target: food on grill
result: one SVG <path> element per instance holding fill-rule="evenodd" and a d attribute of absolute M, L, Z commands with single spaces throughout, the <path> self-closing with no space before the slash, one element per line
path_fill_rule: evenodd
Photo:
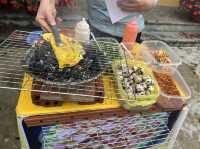
<path fill-rule="evenodd" d="M 181 95 L 175 83 L 172 78 L 169 74 L 154 72 L 153 72 L 156 78 L 161 89 L 165 94 L 172 95 L 180 96 Z"/>
<path fill-rule="evenodd" d="M 171 61 L 168 54 L 162 49 L 158 50 L 157 50 L 154 52 L 153 53 L 154 56 L 159 63 L 167 64 L 171 63 Z"/>
<path fill-rule="evenodd" d="M 70 67 L 65 67 L 61 69 L 59 68 L 59 64 L 52 47 L 47 41 L 39 41 L 35 43 L 35 44 L 28 52 L 25 59 L 27 67 L 25 68 L 27 72 L 28 73 L 32 75 L 38 79 L 42 79 L 44 81 L 52 81 L 49 83 L 62 84 L 69 84 L 71 85 L 78 84 L 90 81 L 97 78 L 99 76 L 100 76 L 103 70 L 100 63 L 99 57 L 103 58 L 104 57 L 104 53 L 95 49 L 94 48 L 95 43 L 87 43 L 83 44 L 83 48 L 85 51 L 85 53 L 79 63 L 74 66 Z"/>
<path fill-rule="evenodd" d="M 153 76 L 152 71 L 143 61 L 130 59 L 125 59 L 127 60 L 117 60 L 113 62 L 113 70 L 116 75 L 118 91 L 119 93 L 118 95 L 121 102 L 120 102 L 125 109 L 130 110 L 146 110 L 152 106 L 155 102 L 156 104 L 157 96 L 158 98 L 160 92 L 159 87 Z"/>
<path fill-rule="evenodd" d="M 122 64 L 120 68 L 119 67 L 118 75 L 120 80 L 122 84 L 123 89 L 127 92 L 127 94 L 131 96 L 138 95 L 150 95 L 154 89 L 154 82 L 150 76 L 149 75 L 145 75 L 144 70 L 142 67 L 137 67 L 135 66 L 130 68 L 129 66 L 128 68 L 126 64 Z"/>
<path fill-rule="evenodd" d="M 70 38 L 62 34 L 60 34 L 61 39 L 63 44 L 62 46 L 56 46 L 56 43 L 52 33 L 46 33 L 43 35 L 43 39 L 50 43 L 51 45 L 58 62 L 59 68 L 62 69 L 66 67 L 71 67 L 77 64 L 82 58 L 83 60 L 83 54 L 84 56 L 85 52 L 82 45 L 77 41 L 72 40 L 72 38 Z"/>

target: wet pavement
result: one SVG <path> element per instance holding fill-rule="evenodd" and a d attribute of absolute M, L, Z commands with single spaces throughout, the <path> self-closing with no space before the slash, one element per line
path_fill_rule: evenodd
<path fill-rule="evenodd" d="M 180 66 L 180 71 L 184 77 L 189 86 L 192 91 L 192 98 L 188 101 L 189 113 L 179 134 L 176 143 L 176 148 L 179 149 L 190 149 L 192 146 L 192 149 L 199 149 L 200 147 L 200 97 L 200 49 L 198 48 L 181 48 L 177 48 L 175 49 L 174 49 L 181 58 L 184 63 L 184 64 L 181 68 Z"/>
<path fill-rule="evenodd" d="M 17 126 L 15 109 L 17 102 L 18 96 L 17 92 L 14 91 L 4 90 L 1 89 L 0 92 L 0 130 L 0 148 L 3 149 L 18 149 L 20 148 L 19 143 L 19 138 L 17 130 Z"/>

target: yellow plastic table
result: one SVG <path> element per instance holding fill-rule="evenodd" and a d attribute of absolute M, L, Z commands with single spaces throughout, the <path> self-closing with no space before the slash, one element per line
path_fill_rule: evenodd
<path fill-rule="evenodd" d="M 19 97 L 18 103 L 16 109 L 17 116 L 23 116 L 23 117 L 27 116 L 40 115 L 49 114 L 60 113 L 75 112 L 87 110 L 97 110 L 113 108 L 119 108 L 120 106 L 119 102 L 117 100 L 113 100 L 106 98 L 103 103 L 99 103 L 87 105 L 79 105 L 78 103 L 72 102 L 65 102 L 62 106 L 52 107 L 46 107 L 34 105 L 32 102 L 31 96 L 31 92 L 30 92 L 32 85 L 32 79 L 30 75 L 26 74 L 25 74 L 23 86 L 22 90 Z M 104 76 L 103 79 L 105 91 L 104 92 L 106 97 L 112 97 L 112 99 L 116 96 L 114 91 L 114 87 L 110 86 L 109 76 Z M 109 92 L 106 92 L 106 89 L 107 91 L 109 87 Z"/>
<path fill-rule="evenodd" d="M 30 91 L 32 87 L 32 78 L 30 75 L 26 74 L 25 73 L 22 88 L 22 90 L 19 97 L 18 103 L 16 109 L 17 116 L 23 117 L 37 115 L 51 114 L 58 113 L 75 112 L 87 110 L 99 110 L 113 108 L 119 108 L 120 106 L 119 102 L 116 100 L 112 100 L 108 98 L 104 99 L 104 102 L 90 105 L 80 105 L 74 102 L 67 102 L 62 105 L 64 106 L 56 107 L 46 107 L 34 105 L 32 102 L 31 96 L 31 92 Z M 105 97 L 109 97 L 113 99 L 117 99 L 114 86 L 111 82 L 109 76 L 103 76 L 104 89 Z M 132 49 L 129 49 L 133 54 L 134 55 L 138 56 L 140 52 L 140 45 L 136 43 L 133 47 Z M 109 89 L 109 93 L 108 91 Z"/>

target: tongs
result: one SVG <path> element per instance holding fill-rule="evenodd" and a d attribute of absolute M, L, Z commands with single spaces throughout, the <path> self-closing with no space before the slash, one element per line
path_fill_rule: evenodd
<path fill-rule="evenodd" d="M 60 35 L 59 29 L 58 29 L 57 25 L 50 25 L 54 38 L 57 46 L 59 47 L 63 45 Z"/>

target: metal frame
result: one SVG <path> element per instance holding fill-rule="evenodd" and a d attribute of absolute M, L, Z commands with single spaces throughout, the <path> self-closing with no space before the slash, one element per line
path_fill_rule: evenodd
<path fill-rule="evenodd" d="M 176 141 L 176 139 L 181 128 L 182 127 L 185 120 L 189 111 L 188 107 L 187 106 L 185 107 L 179 112 L 178 117 L 174 123 L 174 124 L 171 131 L 169 138 L 169 143 L 168 141 L 167 149 L 173 149 L 174 145 Z M 18 126 L 20 135 L 21 147 L 21 149 L 30 149 L 28 142 L 27 138 L 26 140 L 26 135 L 23 128 L 22 123 L 25 117 L 22 116 L 18 116 L 17 119 Z M 162 148 L 157 148 L 160 149 L 164 149 Z"/>
<path fill-rule="evenodd" d="M 59 124 L 50 126 L 46 126 L 42 127 L 43 145 L 43 149 L 52 149 L 53 146 L 60 144 L 61 147 L 65 147 L 74 146 L 71 148 L 91 148 L 99 143 L 99 146 L 107 146 L 107 148 L 114 149 L 123 148 L 121 149 L 130 148 L 149 148 L 155 146 L 162 146 L 162 148 L 167 148 L 167 145 L 170 134 L 170 131 L 167 126 L 167 123 L 169 114 L 165 112 L 150 114 L 140 114 L 123 116 L 117 117 L 119 116 L 114 116 L 110 118 L 101 118 L 93 120 L 85 120 L 72 122 L 64 124 Z M 75 136 L 79 137 L 83 135 L 80 139 L 84 139 L 79 143 L 75 141 Z M 77 131 L 70 135 L 70 131 L 74 131 L 72 130 Z"/>

